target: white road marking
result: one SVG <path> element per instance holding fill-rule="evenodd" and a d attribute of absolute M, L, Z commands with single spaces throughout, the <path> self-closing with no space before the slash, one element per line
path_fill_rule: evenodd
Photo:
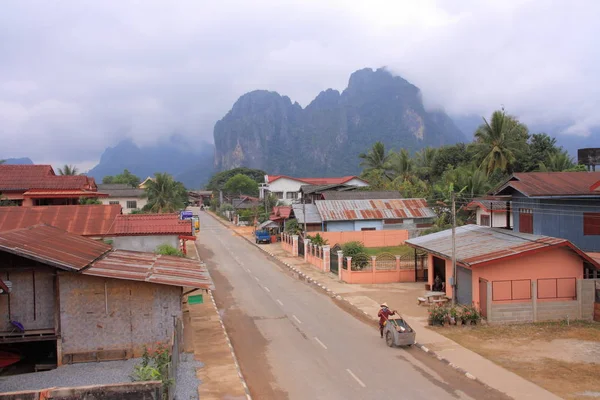
<path fill-rule="evenodd" d="M 291 316 L 300 324 L 303 323 L 294 315 Z"/>
<path fill-rule="evenodd" d="M 276 300 L 279 305 L 282 306 L 283 306 L 283 303 L 278 299 Z"/>
<path fill-rule="evenodd" d="M 269 288 L 265 286 L 264 288 L 267 292 L 271 292 Z"/>
<path fill-rule="evenodd" d="M 259 282 L 260 281 L 258 277 L 254 277 L 257 282 Z"/>
<path fill-rule="evenodd" d="M 364 388 L 367 386 L 349 369 L 345 370 L 358 382 L 358 384 Z"/>
<path fill-rule="evenodd" d="M 315 339 L 323 348 L 327 350 L 327 346 L 323 343 L 316 337 L 315 338 Z"/>
<path fill-rule="evenodd" d="M 249 273 L 251 273 L 250 269 L 246 268 L 246 271 Z"/>

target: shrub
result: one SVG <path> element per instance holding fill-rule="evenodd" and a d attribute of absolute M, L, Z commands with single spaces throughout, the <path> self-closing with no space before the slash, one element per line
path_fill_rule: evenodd
<path fill-rule="evenodd" d="M 134 365 L 134 371 L 130 377 L 132 381 L 141 381 L 160 380 L 165 388 L 167 388 L 173 384 L 174 380 L 168 377 L 168 367 L 171 360 L 171 356 L 169 348 L 162 343 L 158 343 L 156 350 L 151 352 L 144 345 L 144 351 L 141 364 Z M 165 398 L 166 391 L 163 395 L 163 398 Z"/>
<path fill-rule="evenodd" d="M 315 245 L 319 246 L 323 246 L 329 244 L 328 240 L 324 239 L 318 232 L 314 237 L 309 235 L 307 235 L 307 238 Z"/>
<path fill-rule="evenodd" d="M 463 322 L 464 323 L 468 323 L 468 322 L 476 324 L 477 323 L 481 320 L 481 315 L 480 313 L 475 307 L 471 306 L 466 306 L 462 309 L 460 317 Z"/>
<path fill-rule="evenodd" d="M 342 245 L 342 250 L 345 257 L 353 257 L 358 254 L 364 253 L 366 252 L 365 247 L 363 243 L 358 241 L 352 241 L 354 242 L 349 242 Z"/>
<path fill-rule="evenodd" d="M 449 314 L 449 310 L 446 306 L 438 305 L 432 305 L 428 310 L 428 320 L 429 324 L 434 325 L 443 325 L 447 320 Z"/>
<path fill-rule="evenodd" d="M 300 233 L 301 229 L 296 219 L 291 219 L 286 223 L 285 232 L 291 235 L 297 235 Z"/>
<path fill-rule="evenodd" d="M 185 256 L 183 252 L 176 248 L 168 244 L 161 244 L 156 248 L 155 253 L 156 254 L 171 256 L 183 257 Z"/>

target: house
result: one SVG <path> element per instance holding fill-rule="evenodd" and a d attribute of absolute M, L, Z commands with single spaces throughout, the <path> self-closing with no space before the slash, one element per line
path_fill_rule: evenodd
<path fill-rule="evenodd" d="M 16 229 L 20 229 L 39 224 L 46 224 L 66 231 L 70 233 L 94 239 L 112 240 L 115 248 L 127 250 L 144 251 L 154 251 L 158 245 L 168 244 L 179 249 L 181 240 L 190 240 L 192 236 L 192 225 L 191 220 L 180 220 L 177 214 L 121 214 L 121 205 L 79 205 L 75 206 L 44 206 L 27 208 L 23 207 L 0 207 L 0 232 Z"/>
<path fill-rule="evenodd" d="M 301 227 L 303 229 L 305 222 L 306 224 L 307 232 L 314 232 L 323 231 L 323 222 L 320 215 L 316 205 L 314 204 L 292 204 L 292 210 L 293 216 Z"/>
<path fill-rule="evenodd" d="M 261 202 L 258 198 L 251 196 L 244 196 L 246 195 L 231 199 L 231 204 L 235 210 L 246 209 L 251 209 L 259 207 L 263 204 Z"/>
<path fill-rule="evenodd" d="M 426 199 L 375 199 L 371 200 L 316 200 L 316 205 L 327 232 L 353 231 L 390 230 L 407 230 L 411 233 L 416 233 L 418 229 L 430 227 L 436 216 L 427 203 Z"/>
<path fill-rule="evenodd" d="M 83 175 L 72 175 L 68 176 L 56 175 L 51 165 L 8 165 L 0 164 L 0 191 L 2 200 L 6 200 L 18 206 L 74 205 L 79 203 L 79 198 L 100 198 L 107 196 L 98 191 L 94 178 Z"/>
<path fill-rule="evenodd" d="M 145 190 L 131 186 L 127 184 L 98 184 L 98 190 L 109 196 L 101 199 L 102 204 L 107 204 L 114 205 L 118 204 L 122 207 L 122 211 L 124 214 L 128 214 L 135 210 L 141 210 L 147 203 L 147 199 L 145 196 Z"/>
<path fill-rule="evenodd" d="M 321 192 L 321 199 L 324 200 L 382 200 L 401 199 L 403 198 L 400 192 L 394 191 L 369 191 L 355 190 L 351 191 L 347 190 L 341 190 L 337 191 L 325 191 Z"/>
<path fill-rule="evenodd" d="M 208 190 L 193 190 L 188 192 L 188 196 L 190 205 L 198 206 L 205 205 L 209 205 L 210 201 L 213 197 L 213 192 Z"/>
<path fill-rule="evenodd" d="M 292 213 L 292 206 L 274 206 L 269 217 L 270 220 L 276 223 L 281 227 L 285 227 L 285 223 L 291 217 Z"/>
<path fill-rule="evenodd" d="M 598 276 L 599 263 L 566 239 L 516 232 L 505 229 L 471 225 L 456 228 L 455 241 L 456 277 L 453 281 L 452 252 L 452 229 L 408 240 L 405 244 L 428 253 L 429 284 L 433 285 L 435 277 L 439 276 L 445 284 L 446 295 L 450 298 L 454 296 L 452 282 L 456 282 L 456 300 L 459 304 L 476 306 L 493 322 L 533 321 L 547 319 L 581 318 L 590 319 L 593 312 L 593 280 L 584 278 Z M 581 315 L 581 308 L 586 309 Z"/>
<path fill-rule="evenodd" d="M 600 172 L 533 172 L 531 173 L 515 173 L 492 192 L 493 196 L 508 196 L 511 200 L 511 205 L 514 222 L 513 230 L 517 232 L 560 237 L 568 240 L 575 245 L 585 251 L 600 251 L 600 191 L 596 190 L 600 187 Z"/>
<path fill-rule="evenodd" d="M 464 207 L 468 210 L 476 210 L 476 224 L 482 226 L 501 228 L 507 228 L 511 229 L 513 225 L 513 215 L 510 209 L 510 201 L 484 198 L 480 199 L 474 199 Z"/>
<path fill-rule="evenodd" d="M 300 190 L 302 185 L 342 185 L 362 187 L 368 186 L 367 182 L 355 176 L 338 177 L 328 178 L 296 178 L 283 175 L 265 175 L 265 183 L 260 186 L 260 198 L 265 198 L 265 193 L 269 192 L 273 194 L 287 206 L 300 199 Z"/>
<path fill-rule="evenodd" d="M 322 193 L 326 192 L 347 191 L 355 191 L 359 187 L 343 184 L 330 184 L 326 185 L 302 185 L 300 188 L 300 202 L 309 203 L 314 203 L 315 200 L 323 200 Z"/>
<path fill-rule="evenodd" d="M 36 363 L 59 365 L 70 363 L 122 359 L 141 356 L 145 347 L 169 341 L 181 319 L 183 288 L 213 290 L 213 285 L 205 266 L 196 260 L 131 251 L 115 250 L 105 243 L 76 235 L 44 224 L 0 233 L 0 278 L 2 290 L 0 297 L 0 341 L 25 357 L 20 363 L 32 371 Z"/>

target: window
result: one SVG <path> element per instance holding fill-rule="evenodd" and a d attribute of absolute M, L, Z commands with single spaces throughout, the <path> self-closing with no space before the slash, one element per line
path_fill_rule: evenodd
<path fill-rule="evenodd" d="M 600 235 L 600 213 L 591 213 L 587 212 L 583 214 L 583 225 L 584 235 Z"/>
<path fill-rule="evenodd" d="M 361 231 L 374 231 L 377 229 L 374 227 L 369 227 L 365 228 L 361 228 Z"/>
<path fill-rule="evenodd" d="M 276 199 L 281 199 L 279 200 L 283 199 L 283 192 L 273 192 L 273 194 L 278 198 Z"/>
<path fill-rule="evenodd" d="M 533 234 L 533 210 L 531 209 L 519 208 L 519 232 L 524 233 L 528 233 Z"/>
<path fill-rule="evenodd" d="M 126 205 L 128 209 L 136 209 L 137 207 L 137 201 L 133 201 L 129 200 L 131 201 L 127 201 Z"/>
<path fill-rule="evenodd" d="M 402 219 L 386 219 L 388 220 L 384 220 L 384 224 L 401 224 L 405 221 Z"/>
<path fill-rule="evenodd" d="M 286 199 L 291 200 L 293 200 L 297 198 L 297 192 L 286 192 Z"/>
<path fill-rule="evenodd" d="M 109 204 L 112 205 L 118 205 L 120 204 L 119 201 L 116 201 L 113 200 L 109 201 Z"/>
<path fill-rule="evenodd" d="M 480 218 L 480 225 L 483 226 L 490 226 L 490 215 L 481 215 Z"/>

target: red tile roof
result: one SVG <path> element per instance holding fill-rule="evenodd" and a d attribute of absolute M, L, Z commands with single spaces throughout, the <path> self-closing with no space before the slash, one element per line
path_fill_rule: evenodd
<path fill-rule="evenodd" d="M 23 192 L 23 197 L 32 198 L 68 198 L 91 197 L 93 198 L 98 197 L 108 197 L 108 194 L 98 192 L 94 191 L 76 190 L 53 190 L 37 189 L 27 190 L 24 194 Z"/>
<path fill-rule="evenodd" d="M 593 187 L 600 179 L 600 172 L 533 172 L 529 173 L 515 173 L 504 183 L 495 190 L 495 195 L 506 193 L 506 188 L 512 188 L 529 197 L 560 196 L 597 196 L 597 193 L 593 191 Z"/>
<path fill-rule="evenodd" d="M 180 220 L 178 214 L 131 214 L 127 215 L 117 215 L 113 226 L 109 233 L 118 236 L 167 234 L 188 235 L 192 235 L 192 224 L 191 220 Z"/>
<path fill-rule="evenodd" d="M 45 225 L 36 225 L 27 228 L 14 230 L 0 233 L 0 250 L 62 269 L 79 271 L 109 251 L 112 247 L 102 242 L 76 235 L 70 234 L 63 230 Z"/>
<path fill-rule="evenodd" d="M 39 224 L 47 224 L 64 230 L 70 233 L 85 236 L 102 236 L 107 235 L 117 215 L 121 213 L 121 205 L 67 205 L 65 206 L 10 207 L 0 207 L 0 232 L 16 229 L 20 229 Z"/>
<path fill-rule="evenodd" d="M 273 207 L 273 209 L 270 215 L 270 220 L 289 219 L 292 211 L 292 207 L 290 206 L 275 206 L 277 207 Z"/>
<path fill-rule="evenodd" d="M 356 176 L 335 177 L 327 178 L 296 178 L 283 175 L 268 175 L 268 183 L 271 183 L 279 179 L 284 178 L 301 182 L 312 185 L 321 185 L 338 184 L 342 184 L 347 182 L 353 179 L 358 179 L 366 183 L 367 182 L 360 178 Z"/>
<path fill-rule="evenodd" d="M 110 278 L 143 281 L 158 284 L 205 289 L 215 289 L 205 265 L 196 260 L 179 257 L 157 255 L 149 253 L 121 250 L 115 250 L 93 264 L 88 268 L 82 271 L 82 274 Z"/>
<path fill-rule="evenodd" d="M 57 176 L 50 165 L 8 165 L 2 164 L 0 167 L 0 191 L 26 191 L 31 189 L 76 190 L 84 190 L 97 191 L 97 186 L 94 179 L 85 175 Z"/>

